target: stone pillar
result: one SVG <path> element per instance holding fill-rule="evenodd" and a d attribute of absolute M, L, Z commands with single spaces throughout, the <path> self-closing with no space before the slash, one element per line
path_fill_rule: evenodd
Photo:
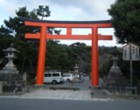
<path fill-rule="evenodd" d="M 27 84 L 27 73 L 25 71 L 23 74 L 23 80 L 25 84 L 26 86 Z"/>
<path fill-rule="evenodd" d="M 2 94 L 3 93 L 2 88 L 2 82 L 0 82 L 0 94 Z"/>

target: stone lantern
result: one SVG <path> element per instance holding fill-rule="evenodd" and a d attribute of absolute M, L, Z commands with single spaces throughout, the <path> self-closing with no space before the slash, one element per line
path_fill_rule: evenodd
<path fill-rule="evenodd" d="M 77 74 L 79 73 L 79 68 L 77 64 L 76 64 L 74 68 L 74 73 Z"/>
<path fill-rule="evenodd" d="M 13 47 L 13 44 L 11 44 L 9 48 L 3 50 L 6 54 L 6 58 L 8 59 L 8 63 L 4 66 L 2 70 L 0 70 L 0 82 L 2 82 L 3 90 L 5 92 L 14 92 L 14 93 L 22 90 L 23 80 L 21 73 L 20 75 L 19 72 L 13 62 L 13 61 L 16 57 L 15 56 L 15 52 L 19 52 Z"/>
<path fill-rule="evenodd" d="M 105 88 L 109 90 L 110 92 L 110 90 L 116 92 L 117 93 L 122 91 L 120 91 L 121 89 L 126 87 L 128 82 L 124 76 L 123 75 L 123 74 L 120 69 L 117 63 L 119 59 L 117 56 L 113 56 L 112 61 L 113 59 L 113 63 L 108 74 L 105 78 L 104 80 L 104 84 L 103 84 Z"/>
<path fill-rule="evenodd" d="M 15 56 L 15 52 L 19 52 L 13 47 L 13 44 L 11 44 L 9 48 L 2 50 L 7 54 L 6 57 L 8 60 L 8 62 L 2 70 L 0 70 L 0 73 L 5 74 L 18 74 L 19 72 L 13 62 L 13 61 L 16 57 Z"/>

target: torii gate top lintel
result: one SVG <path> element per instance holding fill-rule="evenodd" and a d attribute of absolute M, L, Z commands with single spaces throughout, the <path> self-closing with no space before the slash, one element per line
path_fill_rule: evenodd
<path fill-rule="evenodd" d="M 100 28 L 107 28 L 112 27 L 111 20 L 107 20 L 93 21 L 57 21 L 53 20 L 55 21 L 51 20 L 40 20 L 29 18 L 20 17 L 21 20 L 25 21 L 25 24 L 29 26 L 41 26 L 42 24 L 47 26 L 54 27 L 70 27 L 75 28 L 73 27 L 78 28 L 90 28 L 94 26 L 98 27 L 98 28 L 102 27 Z"/>

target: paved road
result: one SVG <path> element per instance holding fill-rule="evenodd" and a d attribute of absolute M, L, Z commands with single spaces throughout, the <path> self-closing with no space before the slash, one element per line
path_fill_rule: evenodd
<path fill-rule="evenodd" d="M 124 100 L 106 101 L 78 101 L 64 100 L 60 100 L 36 99 L 30 99 L 12 98 L 0 98 L 0 110 L 140 110 L 140 101 Z"/>

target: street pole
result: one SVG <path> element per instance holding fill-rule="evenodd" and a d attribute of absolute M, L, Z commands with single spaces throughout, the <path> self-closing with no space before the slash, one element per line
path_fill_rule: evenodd
<path fill-rule="evenodd" d="M 133 68 L 133 63 L 131 59 L 130 62 L 130 87 L 134 86 L 133 85 L 133 71 L 132 66 Z"/>
<path fill-rule="evenodd" d="M 134 86 L 133 85 L 133 64 L 132 58 L 132 54 L 131 50 L 132 52 L 131 47 L 131 43 L 129 47 L 130 49 L 130 87 Z"/>

